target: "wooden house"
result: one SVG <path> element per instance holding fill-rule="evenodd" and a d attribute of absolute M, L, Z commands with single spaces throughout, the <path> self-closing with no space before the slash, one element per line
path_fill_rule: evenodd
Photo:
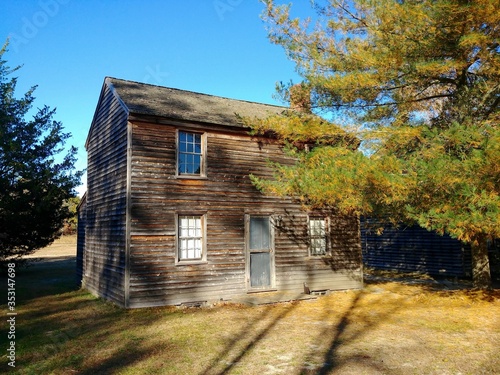
<path fill-rule="evenodd" d="M 105 78 L 86 144 L 88 155 L 88 189 L 79 211 L 78 262 L 82 285 L 93 293 L 128 308 L 231 300 L 256 292 L 288 293 L 298 296 L 305 291 L 322 291 L 362 287 L 361 249 L 359 221 L 357 217 L 343 217 L 331 212 L 306 212 L 296 201 L 262 195 L 252 184 L 249 175 L 273 177 L 268 161 L 287 163 L 294 162 L 283 153 L 282 145 L 270 138 L 253 136 L 240 120 L 240 116 L 262 117 L 281 112 L 288 108 L 225 98 L 111 78 Z"/>

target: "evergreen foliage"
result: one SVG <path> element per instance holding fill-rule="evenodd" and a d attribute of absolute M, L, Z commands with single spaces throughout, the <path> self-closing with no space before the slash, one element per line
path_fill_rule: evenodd
<path fill-rule="evenodd" d="M 297 163 L 292 166 L 277 166 L 274 181 L 254 179 L 258 187 L 270 193 L 296 196 L 310 207 L 334 206 L 350 214 L 390 217 L 394 222 L 415 222 L 425 228 L 450 235 L 472 245 L 474 282 L 477 287 L 488 287 L 490 282 L 486 242 L 500 236 L 500 3 L 496 0 L 381 0 L 331 1 L 314 1 L 315 19 L 301 20 L 292 16 L 293 6 L 267 1 L 263 17 L 268 24 L 270 41 L 283 47 L 296 66 L 311 100 L 309 107 L 315 115 L 330 119 L 330 125 L 321 125 L 324 130 L 287 120 L 289 129 L 284 132 L 284 119 L 249 120 L 258 132 L 273 132 L 285 142 L 293 141 L 298 127 L 302 136 L 315 144 L 313 151 L 297 149 Z M 278 85 L 278 92 L 286 100 L 293 99 L 293 83 Z M 357 137 L 362 146 L 356 151 L 343 140 Z M 325 133 L 330 140 L 335 132 L 338 142 L 323 142 Z M 300 116 L 288 113 L 284 118 Z"/>
<path fill-rule="evenodd" d="M 22 257 L 50 244 L 58 236 L 65 219 L 71 216 L 67 206 L 63 203 L 75 195 L 74 190 L 79 184 L 82 172 L 74 170 L 76 148 L 71 147 L 64 156 L 60 156 L 64 145 L 70 134 L 64 133 L 62 124 L 52 119 L 56 111 L 45 106 L 39 109 L 30 120 L 26 118 L 34 102 L 34 93 L 36 86 L 31 88 L 24 96 L 18 99 L 14 97 L 17 79 L 8 77 L 20 68 L 10 69 L 3 58 L 7 48 L 7 43 L 0 51 L 0 263 L 16 261 L 20 261 Z"/>

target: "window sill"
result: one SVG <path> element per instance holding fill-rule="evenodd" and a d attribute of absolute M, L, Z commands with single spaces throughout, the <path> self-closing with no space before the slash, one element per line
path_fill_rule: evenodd
<path fill-rule="evenodd" d="M 185 180 L 207 180 L 208 178 L 207 176 L 193 175 L 176 175 L 175 177 L 176 179 Z"/>
<path fill-rule="evenodd" d="M 187 260 L 183 260 L 181 261 L 177 261 L 175 264 L 175 266 L 179 266 L 194 265 L 199 265 L 208 264 L 208 261 L 200 260 L 195 260 L 191 261 Z"/>

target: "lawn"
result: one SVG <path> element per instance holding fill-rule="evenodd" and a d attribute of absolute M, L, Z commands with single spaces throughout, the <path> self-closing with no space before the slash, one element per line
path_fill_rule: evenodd
<path fill-rule="evenodd" d="M 368 283 L 364 290 L 335 292 L 314 300 L 253 307 L 227 304 L 208 308 L 179 308 L 175 307 L 123 310 L 74 287 L 74 259 L 51 258 L 16 273 L 16 369 L 8 367 L 7 310 L 3 309 L 0 343 L 2 350 L 0 371 L 23 374 L 288 374 L 500 374 L 500 291 L 444 290 L 441 284 L 424 283 L 420 284 L 380 280 Z M 4 308 L 6 296 L 1 296 Z"/>

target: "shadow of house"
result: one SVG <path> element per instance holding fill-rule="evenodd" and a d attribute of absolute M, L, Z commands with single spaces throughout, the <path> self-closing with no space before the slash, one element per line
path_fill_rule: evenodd
<path fill-rule="evenodd" d="M 237 298 L 248 293 L 275 292 L 304 293 L 304 282 L 312 291 L 357 288 L 362 287 L 361 249 L 358 218 L 338 216 L 334 211 L 305 212 L 301 205 L 292 200 L 262 195 L 251 183 L 249 176 L 272 177 L 271 161 L 283 164 L 295 162 L 283 153 L 282 145 L 270 138 L 252 136 L 239 117 L 264 117 L 283 112 L 288 108 L 224 98 L 106 77 L 86 144 L 88 155 L 88 189 L 85 201 L 80 207 L 79 217 L 83 220 L 78 247 L 83 287 L 124 307 L 138 307 L 183 304 L 196 304 Z M 311 240 L 311 222 L 315 225 L 314 241 Z"/>

